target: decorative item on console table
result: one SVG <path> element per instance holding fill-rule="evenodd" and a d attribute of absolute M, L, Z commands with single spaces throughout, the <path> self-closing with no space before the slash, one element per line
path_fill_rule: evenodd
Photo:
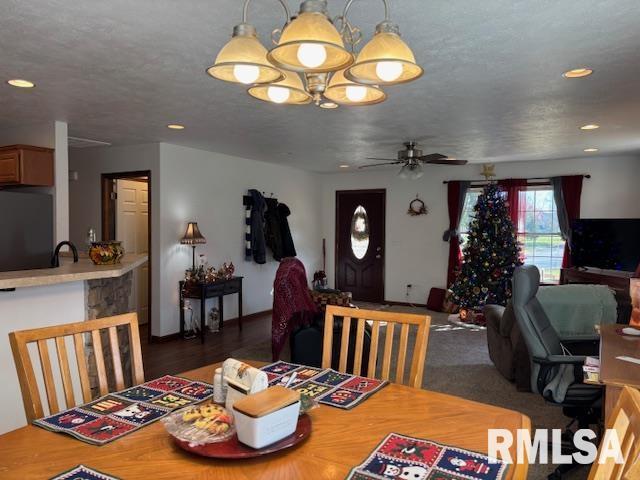
<path fill-rule="evenodd" d="M 124 250 L 121 241 L 102 241 L 98 242 L 92 242 L 89 251 L 89 257 L 95 265 L 111 265 L 119 263 L 124 254 Z"/>

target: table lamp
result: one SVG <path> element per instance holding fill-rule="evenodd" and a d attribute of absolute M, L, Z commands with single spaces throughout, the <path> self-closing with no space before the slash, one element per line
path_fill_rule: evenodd
<path fill-rule="evenodd" d="M 192 245 L 192 268 L 195 272 L 195 250 L 197 244 L 206 244 L 206 239 L 202 235 L 199 230 L 197 222 L 189 222 L 185 233 L 180 241 L 181 244 L 188 245 Z"/>

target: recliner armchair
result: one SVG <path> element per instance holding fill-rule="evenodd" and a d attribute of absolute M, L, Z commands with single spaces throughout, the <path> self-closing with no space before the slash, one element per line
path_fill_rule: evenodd
<path fill-rule="evenodd" d="M 577 421 L 579 428 L 586 428 L 592 424 L 599 424 L 601 413 L 602 389 L 598 386 L 582 384 L 582 366 L 586 357 L 582 355 L 571 354 L 572 349 L 575 353 L 578 342 L 568 338 L 561 339 L 551 324 L 544 310 L 536 297 L 540 281 L 540 274 L 536 266 L 530 265 L 515 268 L 512 283 L 512 303 L 516 320 L 531 357 L 531 391 L 541 394 L 547 402 L 563 407 L 563 413 L 573 419 L 567 428 L 567 433 L 571 433 L 570 426 Z M 587 347 L 593 348 L 592 354 L 597 355 L 598 337 L 594 335 L 591 339 L 580 338 L 579 343 L 587 343 Z M 562 465 L 549 478 L 561 478 L 562 473 L 568 471 L 572 466 Z"/>

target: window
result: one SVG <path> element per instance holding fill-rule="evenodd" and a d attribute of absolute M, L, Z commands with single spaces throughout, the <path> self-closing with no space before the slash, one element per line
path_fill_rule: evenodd
<path fill-rule="evenodd" d="M 364 258 L 367 252 L 369 245 L 369 222 L 367 213 L 363 206 L 359 205 L 355 210 L 352 218 L 351 229 L 351 245 L 352 251 L 356 259 L 360 260 Z"/>
<path fill-rule="evenodd" d="M 527 187 L 519 192 L 518 219 L 518 238 L 521 244 L 525 264 L 533 264 L 539 268 L 542 282 L 549 283 L 558 283 L 560 278 L 560 271 L 564 252 L 565 242 L 562 238 L 558 222 L 557 210 L 552 189 L 550 186 Z"/>
<path fill-rule="evenodd" d="M 517 236 L 521 246 L 524 263 L 536 265 L 539 269 L 541 274 L 541 281 L 545 283 L 558 283 L 559 281 L 565 244 L 560 232 L 555 201 L 552 187 L 547 185 L 540 186 L 529 186 L 519 192 Z M 464 247 L 468 237 L 470 223 L 473 218 L 475 205 L 482 190 L 478 188 L 472 188 L 467 192 L 460 223 L 460 247 Z"/>

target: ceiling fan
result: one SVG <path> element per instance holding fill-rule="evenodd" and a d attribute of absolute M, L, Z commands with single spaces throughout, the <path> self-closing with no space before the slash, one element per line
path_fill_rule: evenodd
<path fill-rule="evenodd" d="M 469 161 L 463 160 L 453 159 L 439 153 L 435 153 L 424 155 L 421 149 L 416 148 L 418 144 L 414 141 L 403 142 L 405 149 L 397 151 L 397 160 L 371 157 L 367 157 L 368 160 L 384 161 L 386 163 L 382 163 L 363 165 L 358 167 L 359 169 L 389 165 L 395 165 L 402 164 L 402 167 L 398 174 L 402 178 L 416 179 L 421 177 L 423 174 L 422 164 L 459 165 L 465 165 Z"/>

